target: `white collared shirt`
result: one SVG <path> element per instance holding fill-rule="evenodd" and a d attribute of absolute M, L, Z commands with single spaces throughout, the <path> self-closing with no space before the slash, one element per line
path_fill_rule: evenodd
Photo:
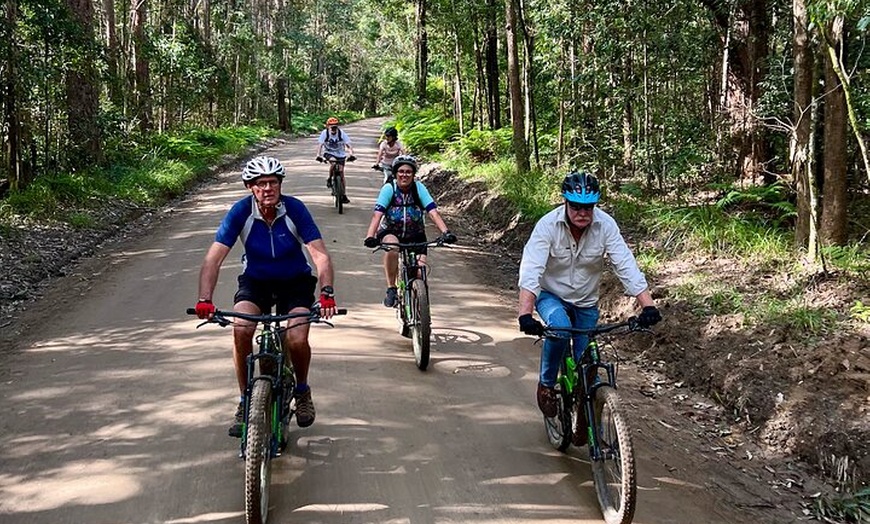
<path fill-rule="evenodd" d="M 623 286 L 627 296 L 637 296 L 649 287 L 631 251 L 622 236 L 615 219 L 597 207 L 593 209 L 593 220 L 577 242 L 573 239 L 565 213 L 565 206 L 561 205 L 544 216 L 538 221 L 524 248 L 519 274 L 519 286 L 537 297 L 542 289 L 554 294 L 567 302 L 580 307 L 590 307 L 598 304 L 600 284 L 606 257 Z"/>

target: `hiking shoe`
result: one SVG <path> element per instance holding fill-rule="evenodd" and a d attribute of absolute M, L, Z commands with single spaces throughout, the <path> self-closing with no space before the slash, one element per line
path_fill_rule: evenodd
<path fill-rule="evenodd" d="M 345 204 L 349 204 L 350 202 L 350 201 L 346 195 L 344 196 L 342 196 L 342 203 Z"/>
<path fill-rule="evenodd" d="M 539 383 L 537 389 L 537 402 L 539 408 L 545 417 L 551 418 L 557 416 L 557 408 L 558 398 L 554 388 L 547 387 Z"/>
<path fill-rule="evenodd" d="M 245 411 L 244 402 L 239 402 L 236 412 L 234 416 L 234 422 L 228 430 L 228 436 L 236 438 L 240 438 L 242 437 L 245 419 Z"/>
<path fill-rule="evenodd" d="M 396 307 L 398 301 L 397 292 L 397 287 L 387 287 L 385 297 L 383 302 L 385 307 Z"/>
<path fill-rule="evenodd" d="M 315 419 L 315 408 L 312 400 L 310 388 L 304 392 L 295 394 L 294 396 L 296 403 L 295 410 L 296 408 L 295 414 L 298 426 L 304 428 L 312 425 Z"/>

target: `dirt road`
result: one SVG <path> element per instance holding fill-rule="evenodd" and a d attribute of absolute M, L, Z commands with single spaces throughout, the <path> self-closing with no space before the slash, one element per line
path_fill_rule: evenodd
<path fill-rule="evenodd" d="M 347 169 L 351 203 L 340 217 L 333 208 L 325 184 L 325 167 L 314 163 L 315 139 L 299 139 L 269 150 L 289 169 L 284 191 L 303 199 L 317 219 L 338 270 L 336 289 L 339 306 L 351 311 L 332 328 L 312 328 L 314 355 L 311 378 L 318 421 L 308 429 L 293 428 L 289 454 L 277 461 L 272 475 L 272 523 L 596 523 L 601 521 L 584 452 L 557 453 L 549 447 L 534 400 L 539 348 L 516 331 L 513 305 L 477 280 L 479 253 L 468 247 L 438 250 L 431 255 L 434 343 L 430 370 L 422 373 L 415 368 L 409 341 L 396 334 L 394 315 L 380 304 L 384 286 L 379 257 L 361 246 L 381 175 L 371 170 L 378 119 L 346 127 L 361 160 Z M 33 306 L 19 346 L 0 355 L 0 519 L 4 523 L 218 523 L 243 521 L 243 464 L 237 457 L 237 441 L 225 435 L 238 398 L 230 358 L 230 331 L 211 326 L 196 331 L 197 322 L 183 314 L 195 302 L 198 267 L 222 214 L 245 192 L 235 173 L 229 173 L 176 206 L 154 229 L 82 266 Z M 641 476 L 636 524 L 765 522 L 734 507 L 735 494 L 705 480 L 711 463 L 664 443 L 640 424 L 635 436 Z M 240 252 L 236 247 L 223 268 L 215 300 L 219 307 L 231 305 Z"/>

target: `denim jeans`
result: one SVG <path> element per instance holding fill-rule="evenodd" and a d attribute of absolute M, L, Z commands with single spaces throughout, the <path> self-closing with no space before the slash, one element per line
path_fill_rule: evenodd
<path fill-rule="evenodd" d="M 536 309 L 544 324 L 550 327 L 556 328 L 560 327 L 567 328 L 586 329 L 594 327 L 598 323 L 599 311 L 597 306 L 585 308 L 578 307 L 564 301 L 552 293 L 542 290 L 536 302 Z M 540 383 L 548 387 L 554 387 L 560 366 L 568 346 L 569 335 L 560 338 L 546 338 L 543 344 L 540 368 Z M 584 335 L 574 335 L 575 360 L 579 360 L 588 342 L 588 337 Z"/>

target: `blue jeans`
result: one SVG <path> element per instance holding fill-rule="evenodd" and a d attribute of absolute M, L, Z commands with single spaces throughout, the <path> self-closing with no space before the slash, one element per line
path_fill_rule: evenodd
<path fill-rule="evenodd" d="M 599 311 L 597 306 L 585 308 L 578 307 L 564 301 L 552 293 L 542 290 L 536 302 L 536 309 L 544 324 L 554 328 L 567 328 L 586 329 L 594 327 L 597 323 L 599 318 Z M 555 387 L 558 372 L 568 346 L 569 334 L 559 338 L 546 338 L 543 344 L 540 368 L 540 383 L 548 387 Z M 574 340 L 574 359 L 578 362 L 585 349 L 589 338 L 584 335 L 575 335 Z"/>

